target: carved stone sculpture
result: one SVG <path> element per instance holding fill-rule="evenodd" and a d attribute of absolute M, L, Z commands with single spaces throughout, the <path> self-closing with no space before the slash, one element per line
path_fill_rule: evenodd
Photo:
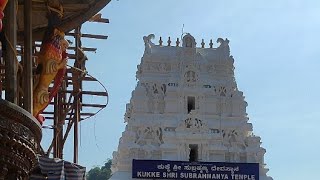
<path fill-rule="evenodd" d="M 145 53 L 147 54 L 151 53 L 151 47 L 154 46 L 154 43 L 151 42 L 151 39 L 154 39 L 155 35 L 154 37 L 154 34 L 149 34 L 151 35 L 145 36 L 143 38 L 145 45 Z"/>
<path fill-rule="evenodd" d="M 137 130 L 135 143 L 139 144 L 140 145 L 152 144 L 158 145 L 162 144 L 162 129 L 159 127 L 144 126 L 142 127 L 141 127 Z"/>
<path fill-rule="evenodd" d="M 220 45 L 217 49 L 219 53 L 220 60 L 226 60 L 228 57 L 229 59 L 230 53 L 229 40 L 226 38 L 225 40 L 221 38 L 218 38 L 217 41 L 217 43 L 220 43 Z"/>
<path fill-rule="evenodd" d="M 164 84 L 150 83 L 146 83 L 145 86 L 147 94 L 147 99 L 148 97 L 147 103 L 149 112 L 154 113 L 164 113 L 165 105 L 164 99 L 166 92 L 166 85 Z"/>

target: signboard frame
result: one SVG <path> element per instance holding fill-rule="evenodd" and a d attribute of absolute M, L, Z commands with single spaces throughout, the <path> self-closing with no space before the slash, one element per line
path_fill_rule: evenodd
<path fill-rule="evenodd" d="M 158 160 L 141 160 L 133 159 L 132 164 L 132 178 L 147 179 L 197 179 L 201 180 L 212 179 L 221 180 L 219 179 L 238 180 L 259 180 L 259 163 L 240 163 L 218 162 L 196 162 L 180 161 Z"/>

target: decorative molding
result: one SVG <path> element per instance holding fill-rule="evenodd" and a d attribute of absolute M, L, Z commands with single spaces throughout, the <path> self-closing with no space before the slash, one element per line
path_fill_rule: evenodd
<path fill-rule="evenodd" d="M 161 127 L 151 126 L 142 126 L 141 128 L 140 126 L 136 132 L 136 138 L 135 143 L 141 145 L 141 146 L 144 145 L 150 146 L 151 145 L 156 145 L 158 146 L 162 144 L 163 143 L 162 136 L 163 132 Z"/>
<path fill-rule="evenodd" d="M 188 114 L 187 119 L 181 121 L 176 129 L 176 132 L 183 132 L 192 134 L 197 133 L 209 133 L 209 129 L 207 123 L 199 118 L 198 119 L 198 115 L 197 111 L 193 110 Z"/>
<path fill-rule="evenodd" d="M 171 67 L 170 65 L 172 64 L 168 63 L 151 62 L 145 62 L 142 67 L 141 69 L 140 67 L 141 71 L 141 72 L 148 73 L 167 73 L 171 71 Z"/>
<path fill-rule="evenodd" d="M 0 99 L 0 164 L 5 165 L 5 169 L 7 169 L 7 176 L 15 172 L 20 171 L 22 177 L 27 177 L 30 171 L 36 164 L 36 154 L 38 154 L 40 150 L 41 128 L 37 120 L 30 114 L 21 108 L 11 103 L 4 100 Z M 4 176 L 1 171 L 0 176 Z"/>
<path fill-rule="evenodd" d="M 147 102 L 148 112 L 153 113 L 164 113 L 165 105 L 164 97 L 166 96 L 166 84 L 152 83 L 145 83 L 143 84 L 146 89 L 146 95 L 148 99 Z"/>

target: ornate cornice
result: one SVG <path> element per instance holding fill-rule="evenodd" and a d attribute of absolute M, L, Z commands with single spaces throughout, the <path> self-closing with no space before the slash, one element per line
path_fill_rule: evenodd
<path fill-rule="evenodd" d="M 42 136 L 41 127 L 37 120 L 29 113 L 23 109 L 16 105 L 7 101 L 0 99 L 0 164 L 6 169 L 6 174 L 0 174 L 1 177 L 5 177 L 7 175 L 13 175 L 20 174 L 17 172 L 21 172 L 21 176 L 27 177 L 30 171 L 36 164 L 36 154 L 39 153 L 40 147 L 40 141 Z"/>

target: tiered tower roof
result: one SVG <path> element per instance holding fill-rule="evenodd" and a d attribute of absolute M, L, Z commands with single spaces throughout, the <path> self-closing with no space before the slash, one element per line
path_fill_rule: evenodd
<path fill-rule="evenodd" d="M 234 75 L 234 59 L 230 54 L 229 39 L 217 38 L 218 45 L 214 47 L 213 40 L 209 41 L 208 45 L 202 40 L 198 48 L 194 37 L 189 34 L 184 35 L 181 42 L 178 37 L 175 43 L 169 38 L 166 46 L 160 36 L 159 45 L 155 45 L 152 41 L 155 36 L 151 34 L 143 38 L 145 45 L 145 50 L 136 74 L 138 82 L 126 109 L 125 118 L 127 125 L 119 143 L 118 151 L 114 152 L 113 165 L 113 179 L 122 179 L 131 178 L 131 165 L 132 159 L 144 159 L 186 161 L 193 160 L 203 162 L 260 163 L 260 180 L 266 180 L 273 179 L 265 175 L 269 169 L 265 168 L 264 159 L 265 149 L 261 147 L 260 137 L 253 135 L 252 124 L 248 122 L 246 110 L 247 104 L 242 93 L 237 87 Z"/>

